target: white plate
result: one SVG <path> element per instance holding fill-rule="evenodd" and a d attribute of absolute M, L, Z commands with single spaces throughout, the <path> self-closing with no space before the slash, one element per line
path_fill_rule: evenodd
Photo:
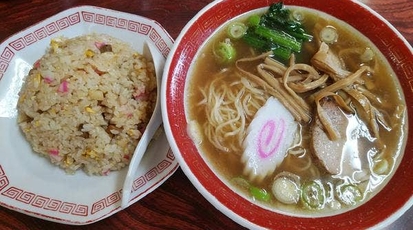
<path fill-rule="evenodd" d="M 0 47 L 0 205 L 10 209 L 43 219 L 68 224 L 79 225 L 92 223 L 112 215 L 120 210 L 120 202 L 123 183 L 127 168 L 117 172 L 113 172 L 107 176 L 88 176 L 83 171 L 79 171 L 74 175 L 68 175 L 61 169 L 53 165 L 46 159 L 33 152 L 29 144 L 25 139 L 17 124 L 16 118 L 17 114 L 16 106 L 19 92 L 24 78 L 36 60 L 42 56 L 51 39 L 58 36 L 72 37 L 94 32 L 99 33 L 105 33 L 123 40 L 129 43 L 139 52 L 143 53 L 143 42 L 147 41 L 157 46 L 156 58 L 164 62 L 172 46 L 173 40 L 161 25 L 155 21 L 139 16 L 91 6 L 81 6 L 66 10 L 12 36 L 3 42 Z M 133 184 L 133 191 L 129 205 L 139 200 L 159 186 L 177 170 L 178 164 L 170 149 L 164 133 L 162 133 L 148 149 L 142 161 Z"/>

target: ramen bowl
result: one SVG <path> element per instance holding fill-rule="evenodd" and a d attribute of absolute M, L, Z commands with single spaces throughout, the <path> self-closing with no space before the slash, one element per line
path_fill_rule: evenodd
<path fill-rule="evenodd" d="M 391 166 L 386 178 L 370 197 L 352 208 L 340 209 L 329 212 L 320 213 L 318 208 L 311 207 L 303 213 L 287 208 L 268 206 L 261 202 L 259 197 L 249 195 L 237 187 L 250 186 L 251 180 L 244 179 L 242 173 L 236 179 L 237 186 L 233 185 L 233 181 L 226 176 L 228 166 L 223 162 L 215 162 L 202 145 L 211 140 L 202 137 L 206 126 L 194 124 L 192 109 L 197 109 L 197 104 L 191 102 L 194 95 L 190 93 L 192 87 L 202 90 L 202 83 L 193 81 L 196 66 L 200 66 L 208 54 L 205 49 L 208 40 L 235 18 L 240 18 L 250 12 L 264 12 L 271 3 L 263 0 L 253 1 L 223 0 L 213 2 L 200 11 L 185 27 L 177 39 L 166 62 L 162 85 L 162 101 L 163 121 L 168 140 L 185 174 L 204 197 L 220 211 L 241 225 L 253 229 L 261 228 L 280 229 L 306 228 L 323 229 L 331 227 L 338 229 L 361 228 L 379 228 L 389 225 L 413 205 L 412 195 L 413 185 L 410 180 L 413 176 L 412 137 L 407 134 L 410 125 L 409 118 L 410 109 L 407 105 L 401 114 L 406 118 L 400 123 L 401 138 L 396 138 L 398 154 Z M 410 78 L 413 74 L 412 63 L 413 57 L 412 48 L 396 29 L 379 15 L 361 3 L 354 1 L 340 1 L 332 3 L 327 1 L 290 0 L 283 3 L 287 6 L 294 6 L 311 8 L 345 22 L 368 39 L 376 51 L 384 56 L 383 60 L 392 70 L 397 93 L 401 100 L 407 102 L 412 100 L 413 94 Z M 205 70 L 211 67 L 208 63 L 204 63 Z M 301 191 L 298 199 L 305 200 Z M 213 77 L 205 71 L 205 78 Z M 311 159 L 318 159 L 322 157 L 312 155 Z M 245 151 L 239 155 L 245 156 Z M 289 171 L 287 166 L 283 171 Z"/>

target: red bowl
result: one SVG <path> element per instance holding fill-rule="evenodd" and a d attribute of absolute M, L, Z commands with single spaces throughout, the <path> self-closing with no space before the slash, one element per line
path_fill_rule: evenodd
<path fill-rule="evenodd" d="M 185 104 L 185 87 L 188 71 L 199 48 L 210 35 L 225 22 L 241 14 L 255 9 L 269 6 L 270 2 L 266 0 L 247 1 L 243 0 L 224 0 L 213 2 L 198 13 L 186 26 L 178 37 L 165 65 L 162 89 L 162 105 L 164 125 L 169 142 L 184 172 L 201 194 L 218 209 L 238 223 L 246 227 L 253 228 L 261 227 L 265 228 L 288 229 L 304 228 L 321 229 L 332 227 L 336 229 L 361 229 L 386 226 L 402 215 L 413 203 L 413 184 L 411 180 L 413 176 L 413 136 L 407 136 L 406 150 L 400 164 L 388 184 L 376 195 L 360 207 L 338 215 L 314 218 L 289 216 L 271 211 L 258 206 L 245 199 L 224 184 L 204 160 L 193 143 L 187 132 L 187 118 Z M 399 79 L 407 102 L 413 100 L 413 49 L 394 27 L 389 24 L 386 20 L 363 4 L 355 1 L 336 1 L 320 0 L 316 1 L 304 0 L 285 0 L 283 4 L 308 7 L 322 11 L 346 22 L 358 30 L 372 41 L 385 56 Z M 412 106 L 407 106 L 408 114 L 413 113 Z M 409 128 L 413 124 L 410 120 L 413 116 L 409 116 L 408 122 Z"/>

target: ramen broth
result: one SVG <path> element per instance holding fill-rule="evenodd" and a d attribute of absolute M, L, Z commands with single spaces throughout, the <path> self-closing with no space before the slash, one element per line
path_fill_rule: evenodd
<path fill-rule="evenodd" d="M 379 135 L 385 147 L 383 151 L 360 154 L 361 161 L 364 161 L 368 168 L 358 176 L 368 178 L 363 180 L 357 178 L 354 183 L 362 193 L 362 199 L 355 204 L 347 204 L 342 202 L 333 194 L 340 184 L 346 184 L 349 180 L 343 176 L 333 175 L 327 171 L 314 154 L 314 150 L 311 146 L 311 130 L 313 126 L 314 118 L 309 122 L 299 124 L 300 136 L 300 147 L 303 151 L 299 154 L 286 154 L 281 164 L 277 166 L 274 172 L 259 181 L 250 180 L 244 173 L 245 164 L 241 161 L 242 149 L 234 151 L 229 148 L 225 150 L 217 149 L 205 135 L 203 124 L 207 123 L 206 110 L 202 103 L 204 96 L 201 92 L 207 85 L 211 84 L 217 74 L 224 71 L 230 73 L 220 81 L 228 85 L 233 84 L 235 78 L 232 73 L 236 72 L 234 64 L 224 67 L 215 61 L 213 50 L 217 42 L 226 39 L 226 25 L 234 21 L 245 22 L 249 15 L 244 15 L 225 24 L 206 41 L 198 53 L 191 68 L 187 91 L 186 111 L 189 121 L 189 131 L 201 153 L 214 170 L 231 187 L 245 197 L 268 209 L 292 215 L 312 215 L 326 216 L 340 213 L 355 208 L 372 197 L 386 184 L 401 159 L 404 148 L 406 129 L 406 120 L 404 96 L 394 73 L 383 56 L 369 40 L 344 22 L 322 12 L 300 7 L 289 7 L 292 12 L 297 11 L 303 16 L 302 22 L 307 32 L 311 34 L 315 31 L 317 26 L 331 26 L 336 28 L 339 36 L 337 42 L 328 46 L 336 53 L 341 53 L 341 58 L 348 71 L 355 72 L 360 66 L 359 57 L 355 57 L 353 53 L 346 54 L 345 50 L 357 48 L 364 49 L 369 48 L 374 54 L 374 61 L 366 61 L 366 65 L 374 65 L 374 87 L 371 92 L 386 104 L 380 109 L 385 109 L 384 113 L 394 121 L 390 131 L 380 127 Z M 293 204 L 286 204 L 277 200 L 271 193 L 271 187 L 275 177 L 282 172 L 287 172 L 298 176 L 301 184 L 307 181 L 319 181 L 325 189 L 325 204 L 320 208 L 310 208 L 301 202 Z M 313 41 L 304 43 L 302 53 L 296 55 L 296 62 L 310 64 L 310 59 L 318 50 L 317 37 L 315 33 Z M 232 41 L 237 51 L 237 58 L 257 56 L 243 41 Z M 251 197 L 249 185 L 263 189 L 270 194 L 270 199 L 264 201 Z M 376 172 L 375 168 L 378 154 L 387 165 L 384 171 Z M 270 96 L 261 88 L 262 96 L 261 107 L 265 102 Z M 247 115 L 244 123 L 247 127 L 255 115 Z M 229 145 L 239 142 L 236 138 L 227 140 L 223 143 Z M 307 171 L 300 170 L 307 164 L 312 164 Z M 255 72 L 256 65 L 251 65 L 251 72 Z M 240 143 L 235 146 L 242 147 Z M 235 89 L 240 86 L 234 85 Z M 356 118 L 361 119 L 356 114 Z"/>

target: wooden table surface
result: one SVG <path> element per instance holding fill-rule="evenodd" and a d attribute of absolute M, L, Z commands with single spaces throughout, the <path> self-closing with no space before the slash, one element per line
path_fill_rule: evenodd
<path fill-rule="evenodd" d="M 240 229 L 241 227 L 221 213 L 200 195 L 179 168 L 175 174 L 157 189 L 130 207 L 96 223 L 84 226 L 74 226 L 64 225 L 35 218 L 5 208 L 0 206 L 0 229 L 125 229 Z M 174 40 L 188 21 L 201 9 L 208 4 L 211 0 L 107 0 L 94 1 L 90 0 L 0 0 L 0 42 L 15 33 L 26 28 L 59 12 L 77 5 L 94 5 L 124 12 L 141 15 L 158 21 L 170 34 Z M 398 29 L 411 45 L 413 44 L 413 0 L 360 0 L 380 14 Z M 409 229 L 413 224 L 413 207 L 387 229 Z"/>

